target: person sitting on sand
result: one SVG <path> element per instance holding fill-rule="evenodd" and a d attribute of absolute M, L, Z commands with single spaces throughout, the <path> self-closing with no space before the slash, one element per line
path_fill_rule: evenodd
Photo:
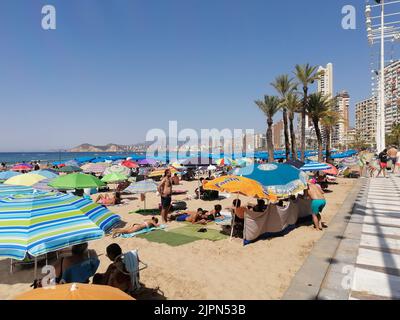
<path fill-rule="evenodd" d="M 154 228 L 159 226 L 159 222 L 157 218 L 155 217 L 150 218 L 152 219 L 147 220 L 140 224 L 134 224 L 130 227 L 126 228 L 118 228 L 113 230 L 112 233 L 112 237 L 114 238 L 119 235 L 126 234 L 131 234 L 140 231 L 144 229 L 149 229 Z"/>
<path fill-rule="evenodd" d="M 172 178 L 171 177 L 172 181 L 172 184 L 175 185 L 180 185 L 180 180 L 177 173 L 176 172 Z"/>
<path fill-rule="evenodd" d="M 119 192 L 115 192 L 117 193 L 110 194 L 106 193 L 98 194 L 94 200 L 95 203 L 101 204 L 107 206 L 107 205 L 111 206 L 113 205 L 120 204 L 121 202 L 121 197 Z"/>
<path fill-rule="evenodd" d="M 129 274 L 126 269 L 125 265 L 121 258 L 122 254 L 122 250 L 120 246 L 116 243 L 109 245 L 106 249 L 106 255 L 112 262 L 107 269 L 105 273 L 98 273 L 94 275 L 93 280 L 93 284 L 102 285 L 106 285 L 114 287 L 119 289 L 124 292 L 129 293 L 132 289 L 132 285 L 131 278 Z"/>
<path fill-rule="evenodd" d="M 215 205 L 214 207 L 214 210 L 210 211 L 210 213 L 208 214 L 212 214 L 215 218 L 221 217 L 222 206 L 218 204 L 219 205 Z"/>
<path fill-rule="evenodd" d="M 56 283 L 70 283 L 74 282 L 81 283 L 89 283 L 89 278 L 94 275 L 98 268 L 100 261 L 96 258 L 89 258 L 87 248 L 88 250 L 88 243 L 83 243 L 76 245 L 72 246 L 71 252 L 71 256 L 66 257 L 62 257 L 56 261 L 54 265 L 56 278 Z"/>
<path fill-rule="evenodd" d="M 235 222 L 233 226 L 234 230 L 233 231 L 233 236 L 236 237 L 243 238 L 244 225 L 244 221 L 245 213 L 246 213 L 248 209 L 246 207 L 242 207 L 240 199 L 237 199 L 233 200 L 233 207 L 229 207 L 226 209 L 231 209 L 235 216 Z"/>

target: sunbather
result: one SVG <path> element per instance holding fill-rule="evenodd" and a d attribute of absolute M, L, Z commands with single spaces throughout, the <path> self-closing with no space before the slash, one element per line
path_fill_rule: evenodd
<path fill-rule="evenodd" d="M 199 208 L 196 212 L 191 211 L 183 212 L 177 212 L 176 214 L 170 215 L 169 219 L 170 221 L 185 222 L 190 222 L 193 224 L 207 224 L 208 221 L 212 221 L 214 216 L 206 211 L 202 210 L 204 209 Z"/>
<path fill-rule="evenodd" d="M 94 275 L 93 280 L 93 284 L 106 285 L 114 287 L 119 289 L 124 292 L 129 293 L 132 287 L 131 278 L 126 269 L 121 257 L 122 255 L 122 251 L 121 247 L 117 244 L 110 244 L 106 249 L 107 256 L 112 262 L 107 269 L 105 273 L 101 274 L 99 273 Z"/>
<path fill-rule="evenodd" d="M 117 192 L 113 194 L 107 194 L 109 193 L 104 194 L 104 193 L 97 195 L 97 196 L 94 201 L 96 203 L 104 205 L 114 205 L 119 204 L 121 203 L 121 199 L 120 194 L 121 193 Z"/>
<path fill-rule="evenodd" d="M 126 234 L 132 234 L 132 233 L 140 231 L 144 229 L 148 229 L 155 228 L 159 226 L 159 222 L 157 218 L 155 217 L 150 218 L 152 219 L 147 220 L 140 224 L 134 224 L 130 227 L 126 228 L 118 228 L 113 230 L 112 233 L 112 237 L 116 237 L 117 235 Z"/>

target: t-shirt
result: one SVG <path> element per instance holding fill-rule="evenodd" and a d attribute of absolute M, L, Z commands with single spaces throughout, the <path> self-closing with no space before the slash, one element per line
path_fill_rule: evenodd
<path fill-rule="evenodd" d="M 380 153 L 379 156 L 379 160 L 383 163 L 387 163 L 388 161 L 388 155 L 385 153 Z"/>

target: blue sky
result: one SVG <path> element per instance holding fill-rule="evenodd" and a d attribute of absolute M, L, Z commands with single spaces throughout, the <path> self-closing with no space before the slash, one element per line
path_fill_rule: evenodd
<path fill-rule="evenodd" d="M 118 143 L 127 144 L 144 141 L 147 130 L 154 128 L 167 128 L 169 120 L 177 120 L 180 128 L 252 128 L 260 132 L 265 130 L 265 120 L 253 101 L 274 92 L 269 83 L 279 74 L 292 72 L 295 64 L 310 63 L 316 65 L 334 64 L 334 91 L 348 90 L 351 96 L 352 120 L 355 102 L 370 95 L 370 54 L 364 24 L 364 0 L 292 0 L 280 1 L 258 0 L 55 0 L 2 0 L 0 6 L 0 104 L 1 108 L 0 151 L 39 151 L 70 147 L 86 142 L 94 144 Z M 55 5 L 57 12 L 57 30 L 46 31 L 41 28 L 41 7 L 47 4 Z M 357 9 L 357 30 L 343 30 L 341 26 L 341 7 L 352 3 Z"/>

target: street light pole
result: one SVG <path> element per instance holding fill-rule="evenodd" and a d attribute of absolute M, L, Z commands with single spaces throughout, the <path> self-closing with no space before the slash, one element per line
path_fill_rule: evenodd
<path fill-rule="evenodd" d="M 379 145 L 378 152 L 381 152 L 386 146 L 385 131 L 385 36 L 384 32 L 385 18 L 385 0 L 381 0 L 381 61 L 380 84 L 380 95 L 379 114 L 378 118 L 379 124 L 378 123 L 379 133 L 378 131 L 379 139 Z"/>

